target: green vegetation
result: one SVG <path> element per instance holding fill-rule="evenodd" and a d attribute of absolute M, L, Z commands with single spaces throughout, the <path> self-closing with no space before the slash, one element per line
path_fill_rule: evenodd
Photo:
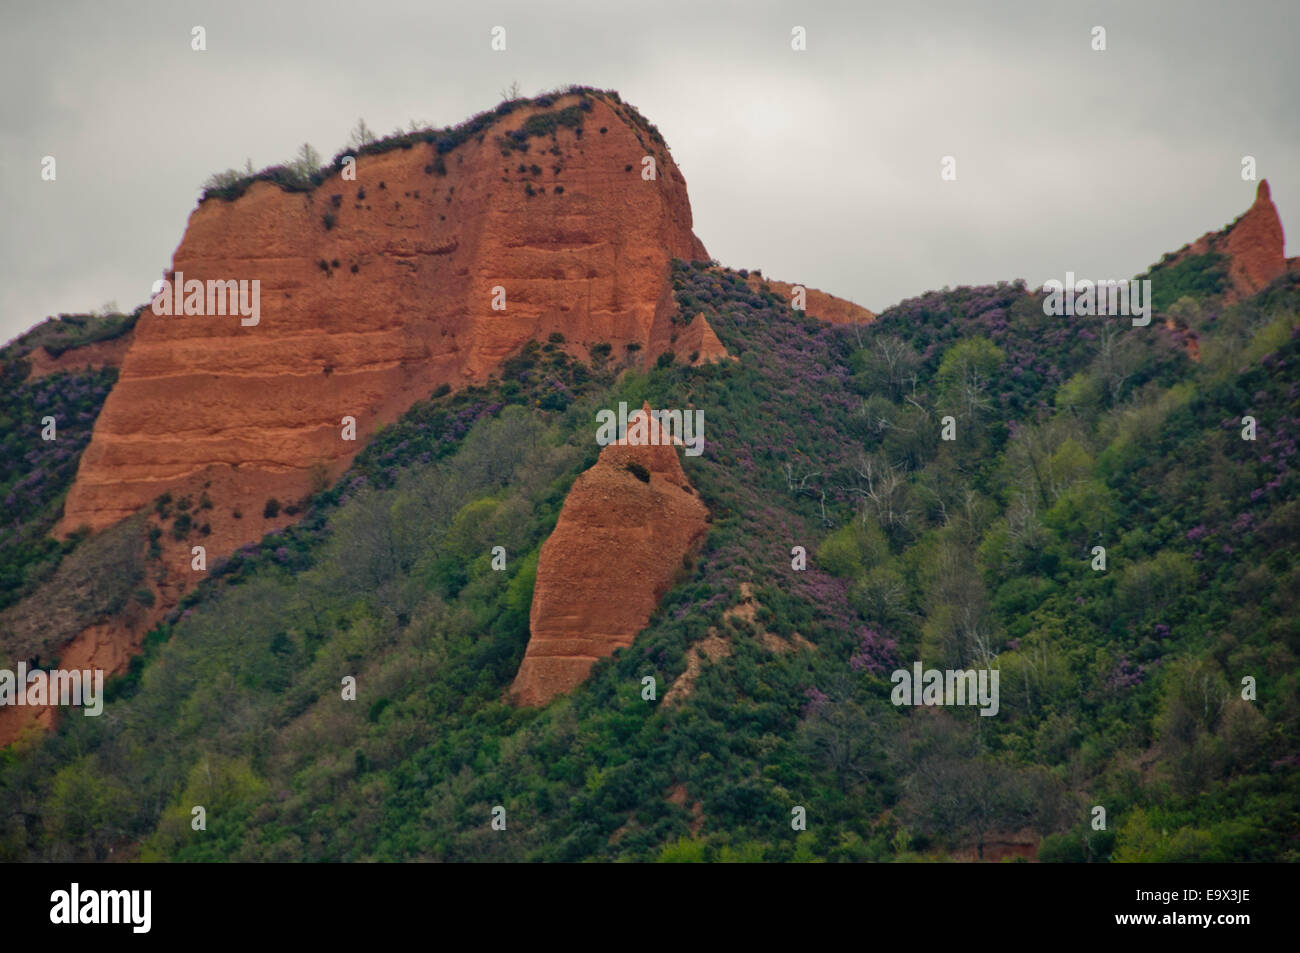
<path fill-rule="evenodd" d="M 1202 298 L 1222 293 L 1228 286 L 1228 261 L 1225 255 L 1217 253 L 1188 256 L 1174 265 L 1161 262 L 1139 277 L 1152 280 L 1152 299 L 1154 311 L 1167 312 L 1174 303 L 1184 296 Z"/>
<path fill-rule="evenodd" d="M 62 543 L 49 536 L 62 512 L 63 499 L 75 475 L 82 451 L 89 442 L 94 421 L 118 374 L 115 369 L 56 373 L 36 380 L 27 380 L 28 362 L 21 357 L 24 342 L 33 347 L 43 329 L 47 340 L 88 342 L 78 335 L 105 333 L 107 328 L 121 328 L 123 322 L 70 322 L 69 329 L 50 329 L 61 322 L 47 322 L 0 352 L 0 512 L 4 513 L 0 541 L 0 611 L 14 604 L 52 574 L 63 557 L 74 549 L 85 534 L 78 533 Z M 54 440 L 42 439 L 46 417 L 55 418 Z"/>
<path fill-rule="evenodd" d="M 497 141 L 503 156 L 509 156 L 512 151 L 528 151 L 528 139 L 546 136 L 554 136 L 560 128 L 569 128 L 581 135 L 585 113 L 591 110 L 591 101 L 584 98 L 576 105 L 559 110 L 536 113 L 525 120 L 518 129 L 499 137 Z M 534 175 L 540 174 L 540 167 L 533 165 Z"/>
<path fill-rule="evenodd" d="M 378 433 L 335 487 L 320 489 L 302 521 L 234 554 L 149 637 L 146 652 L 112 688 L 111 719 L 65 718 L 56 732 L 0 754 L 0 797 L 12 810 L 0 829 L 3 859 L 106 858 L 109 847 L 165 860 L 410 860 L 891 861 L 980 851 L 1000 834 L 1029 828 L 1044 834 L 1043 860 L 1297 860 L 1300 612 L 1300 510 L 1293 461 L 1300 429 L 1298 278 L 1204 319 L 1200 365 L 1160 323 L 1136 330 L 1125 321 L 1044 321 L 1041 298 L 1019 283 L 936 292 L 898 304 L 868 328 L 822 325 L 710 262 L 677 263 L 671 277 L 681 307 L 703 313 L 736 361 L 694 367 L 673 363 L 614 376 L 607 345 L 592 347 L 592 365 L 573 362 L 554 341 L 525 347 L 489 386 L 438 394 Z M 502 701 L 524 651 L 538 555 L 574 479 L 596 459 L 595 410 L 644 402 L 704 410 L 706 450 L 682 465 L 714 518 L 708 538 L 631 647 L 597 663 L 584 686 L 540 710 L 516 710 Z M 1001 712 L 988 719 L 967 708 L 920 712 L 890 704 L 890 671 L 919 659 L 929 668 L 995 666 L 1001 673 Z M 662 694 L 686 669 L 688 651 L 711 634 L 728 640 L 730 655 L 701 663 L 691 694 L 667 707 Z M 754 619 L 732 613 L 745 583 L 753 595 Z M 189 806 L 207 807 L 208 831 L 189 830 Z M 489 829 L 493 806 L 507 808 L 508 834 Z M 656 676 L 660 701 L 641 699 L 643 676 Z M 1239 437 L 1245 414 L 1259 421 L 1256 442 Z M 1106 807 L 1107 831 L 1090 829 L 1092 806 Z M 340 700 L 345 675 L 356 676 L 357 701 Z M 794 546 L 810 553 L 806 572 L 790 568 Z M 791 830 L 793 807 L 807 809 L 808 831 Z M 492 546 L 508 552 L 505 572 L 491 569 Z M 940 440 L 942 417 L 956 419 L 956 440 Z M 1094 546 L 1106 547 L 1106 571 L 1093 570 Z M 1257 698 L 1241 698 L 1244 677 L 1255 678 Z"/>
<path fill-rule="evenodd" d="M 67 351 L 100 342 L 112 340 L 131 332 L 145 306 L 140 306 L 129 314 L 118 312 L 115 306 L 110 305 L 100 312 L 84 314 L 62 314 L 55 318 L 51 317 L 12 341 L 0 351 L 0 361 L 7 362 L 17 361 L 37 348 L 42 348 L 53 358 L 57 358 Z"/>

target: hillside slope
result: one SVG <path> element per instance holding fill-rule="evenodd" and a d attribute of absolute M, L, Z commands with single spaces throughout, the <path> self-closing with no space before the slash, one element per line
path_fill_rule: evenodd
<path fill-rule="evenodd" d="M 645 365 L 675 347 L 701 361 L 724 356 L 711 329 L 678 323 L 668 281 L 670 259 L 707 257 L 693 229 L 685 182 L 658 130 L 615 93 L 576 87 L 564 93 L 506 102 L 453 128 L 405 133 L 357 149 L 355 170 L 340 156 L 303 182 L 278 167 L 210 189 L 192 215 L 165 278 L 189 282 L 259 281 L 257 322 L 222 307 L 217 315 L 159 316 L 146 306 L 111 327 L 86 329 L 77 315 L 39 327 L 6 349 L 8 359 L 25 361 L 33 378 L 83 366 L 119 368 L 66 497 L 56 535 L 100 532 L 144 511 L 150 547 L 161 550 L 157 569 L 138 581 L 148 610 L 84 625 L 83 614 L 40 615 L 51 594 L 35 594 L 17 619 L 13 648 L 39 645 L 44 652 L 120 674 L 146 634 L 201 578 L 190 566 L 195 545 L 211 562 L 296 521 L 311 496 L 338 478 L 370 436 L 431 393 L 488 382 L 528 342 L 560 338 L 567 352 L 586 360 L 594 347 L 620 364 Z M 0 744 L 11 740 L 38 711 L 0 712 Z"/>
<path fill-rule="evenodd" d="M 69 717 L 0 751 L 0 856 L 6 859 L 329 860 L 898 860 L 1016 856 L 1049 861 L 1296 860 L 1299 835 L 1300 506 L 1294 461 L 1300 429 L 1300 275 L 1287 270 L 1250 295 L 1188 281 L 1144 329 L 1124 319 L 1047 318 L 1042 295 L 1017 282 L 928 293 L 885 310 L 870 323 L 821 321 L 792 309 L 783 288 L 704 260 L 667 262 L 671 328 L 703 319 L 733 360 L 645 362 L 598 347 L 571 354 L 562 331 L 523 345 L 492 378 L 418 401 L 367 440 L 339 479 L 310 496 L 296 521 L 230 553 L 151 630 L 100 718 Z M 582 474 L 600 466 L 595 413 L 620 404 L 701 410 L 708 425 L 703 455 L 676 460 L 712 522 L 636 638 L 591 664 L 586 681 L 534 708 L 508 700 L 546 601 L 541 563 Z M 891 671 L 924 667 L 996 667 L 1002 676 L 999 715 L 891 705 Z M 182 513 L 171 500 L 148 517 L 171 538 Z M 143 557 L 146 575 L 169 556 L 162 546 Z M 205 806 L 208 830 L 192 831 L 189 811 Z M 93 553 L 81 540 L 58 566 Z M 1096 805 L 1107 809 L 1106 830 L 1090 826 Z M 493 808 L 506 809 L 506 831 L 491 828 Z M 807 810 L 807 831 L 790 827 L 797 807 Z M 617 586 L 582 598 L 621 598 Z M 58 374 L 26 386 L 61 387 Z"/>

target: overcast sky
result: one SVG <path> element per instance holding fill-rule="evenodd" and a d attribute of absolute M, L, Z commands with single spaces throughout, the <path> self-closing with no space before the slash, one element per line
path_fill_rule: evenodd
<path fill-rule="evenodd" d="M 171 259 L 207 175 L 250 159 L 258 168 L 289 158 L 304 140 L 332 157 L 359 116 L 384 134 L 412 120 L 447 126 L 494 105 L 513 80 L 526 96 L 573 83 L 616 89 L 659 126 L 687 180 L 697 234 L 720 262 L 817 287 L 877 310 L 930 289 L 1023 277 L 1035 286 L 1068 270 L 1092 279 L 1125 277 L 1246 210 L 1256 186 L 1241 179 L 1241 157 L 1254 155 L 1286 225 L 1300 229 L 1300 4 L 1294 0 L 1210 2 L 769 2 L 529 0 L 525 3 L 411 0 L 24 2 L 0 0 L 0 341 L 8 339 L 50 314 L 141 304 Z M 940 181 L 940 161 L 947 154 L 957 159 L 957 182 Z M 506 26 L 507 51 L 491 51 L 491 29 Z M 806 27 L 807 51 L 791 50 L 791 28 Z M 45 155 L 57 158 L 57 181 L 40 180 Z M 194 25 L 206 28 L 207 51 L 190 50 Z M 1091 50 L 1091 30 L 1106 29 L 1106 52 Z"/>

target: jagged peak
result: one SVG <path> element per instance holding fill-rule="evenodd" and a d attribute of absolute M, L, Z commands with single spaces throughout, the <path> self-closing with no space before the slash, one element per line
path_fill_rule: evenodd
<path fill-rule="evenodd" d="M 1208 232 L 1174 252 L 1166 253 L 1160 261 L 1143 273 L 1148 278 L 1160 271 L 1171 269 L 1194 257 L 1209 255 L 1223 255 L 1227 269 L 1227 283 L 1223 289 L 1227 301 L 1231 302 L 1257 293 L 1289 269 L 1284 253 L 1284 233 L 1277 207 L 1271 200 L 1271 192 L 1267 179 L 1261 179 L 1257 185 L 1255 200 L 1248 209 L 1221 230 Z"/>

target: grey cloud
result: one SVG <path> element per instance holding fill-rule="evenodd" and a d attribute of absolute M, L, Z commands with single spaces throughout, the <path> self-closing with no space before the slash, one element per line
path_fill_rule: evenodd
<path fill-rule="evenodd" d="M 250 158 L 258 168 L 288 158 L 304 140 L 332 156 L 359 115 L 381 133 L 414 119 L 449 125 L 493 104 L 516 78 L 526 94 L 574 83 L 616 88 L 660 127 L 687 177 L 699 236 L 721 262 L 822 288 L 877 309 L 932 288 L 1023 277 L 1035 284 L 1069 270 L 1096 277 L 1124 277 L 1242 212 L 1253 198 L 1254 185 L 1240 180 L 1241 155 L 1255 155 L 1285 222 L 1300 222 L 1300 132 L 1294 119 L 1300 7 L 1284 2 L 1021 3 L 557 3 L 237 2 L 10 4 L 0 39 L 0 257 L 0 339 L 7 339 L 52 313 L 140 303 L 169 262 L 207 175 Z M 958 182 L 942 183 L 937 173 L 944 154 L 958 158 Z M 59 161 L 57 183 L 39 181 L 40 159 L 50 153 Z M 1094 54 L 1087 43 L 1092 25 L 1107 27 L 1108 51 Z M 489 29 L 507 26 L 509 51 L 489 51 Z M 189 50 L 190 27 L 207 28 L 208 51 Z M 790 51 L 790 27 L 808 29 L 808 51 Z"/>

